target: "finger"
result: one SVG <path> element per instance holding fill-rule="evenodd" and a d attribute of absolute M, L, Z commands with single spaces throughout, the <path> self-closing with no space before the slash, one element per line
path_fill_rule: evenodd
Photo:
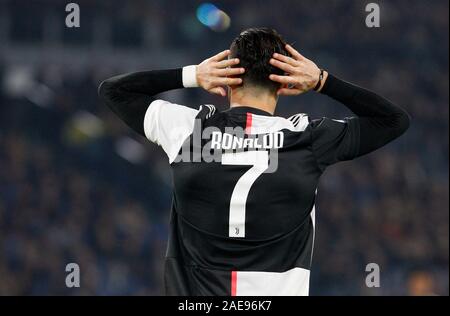
<path fill-rule="evenodd" d="M 224 88 L 222 87 L 216 87 L 211 89 L 208 91 L 214 94 L 219 95 L 223 97 L 227 96 L 226 95 L 226 92 Z"/>
<path fill-rule="evenodd" d="M 302 60 L 306 58 L 302 55 L 295 49 L 290 45 L 288 44 L 286 44 L 286 48 L 290 54 L 294 57 L 295 60 Z"/>
<path fill-rule="evenodd" d="M 211 56 L 211 60 L 216 61 L 220 61 L 227 57 L 228 57 L 231 52 L 230 50 L 226 50 L 224 51 L 223 51 L 212 57 Z"/>
<path fill-rule="evenodd" d="M 295 68 L 292 66 L 288 64 L 272 58 L 270 61 L 270 64 L 286 72 L 291 73 L 291 74 L 295 72 Z"/>
<path fill-rule="evenodd" d="M 226 68 L 224 69 L 220 69 L 216 71 L 217 75 L 223 77 L 238 75 L 244 74 L 245 70 L 244 68 Z"/>
<path fill-rule="evenodd" d="M 217 78 L 219 79 L 215 80 L 214 85 L 221 86 L 231 86 L 238 85 L 242 84 L 242 79 L 240 78 Z"/>
<path fill-rule="evenodd" d="M 298 89 L 292 89 L 282 88 L 277 91 L 277 95 L 289 96 L 293 96 L 298 95 L 302 93 L 302 91 Z"/>
<path fill-rule="evenodd" d="M 297 66 L 297 62 L 296 60 L 292 58 L 281 54 L 275 53 L 273 56 L 273 58 L 285 63 L 289 64 L 293 66 Z"/>
<path fill-rule="evenodd" d="M 273 74 L 269 76 L 270 80 L 283 84 L 296 84 L 295 79 L 289 76 L 285 76 L 273 75 Z"/>
<path fill-rule="evenodd" d="M 219 95 L 223 97 L 227 96 L 226 95 L 226 92 L 224 88 L 222 87 L 216 87 L 211 89 L 210 88 L 209 92 L 215 94 Z"/>
<path fill-rule="evenodd" d="M 232 58 L 234 59 L 221 60 L 223 61 L 217 62 L 214 66 L 217 68 L 225 68 L 233 66 L 239 64 L 239 59 L 237 58 Z"/>

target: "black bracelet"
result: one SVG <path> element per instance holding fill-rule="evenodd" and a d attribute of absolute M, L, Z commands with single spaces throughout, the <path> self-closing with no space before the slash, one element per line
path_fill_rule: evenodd
<path fill-rule="evenodd" d="M 318 82 L 313 90 L 317 92 L 321 86 L 322 85 L 322 81 L 324 76 L 324 70 L 322 69 L 320 69 L 319 81 Z"/>

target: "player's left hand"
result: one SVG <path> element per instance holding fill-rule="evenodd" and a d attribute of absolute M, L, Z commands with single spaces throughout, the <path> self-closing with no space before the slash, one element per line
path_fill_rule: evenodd
<path fill-rule="evenodd" d="M 242 78 L 234 78 L 230 76 L 242 75 L 245 71 L 245 69 L 236 67 L 239 63 L 238 58 L 227 59 L 230 54 L 230 50 L 226 50 L 212 57 L 207 59 L 197 66 L 196 70 L 197 82 L 202 88 L 211 93 L 226 96 L 226 91 L 223 86 L 233 86 L 242 84 Z"/>
<path fill-rule="evenodd" d="M 277 92 L 278 95 L 287 95 L 289 96 L 302 94 L 311 90 L 318 84 L 321 71 L 315 63 L 301 55 L 301 54 L 290 45 L 286 45 L 286 49 L 293 57 L 289 57 L 281 54 L 275 53 L 270 61 L 270 64 L 284 71 L 285 75 L 282 76 L 273 74 L 269 75 L 271 80 L 282 84 L 282 87 Z M 328 74 L 324 73 L 323 83 L 325 82 Z"/>

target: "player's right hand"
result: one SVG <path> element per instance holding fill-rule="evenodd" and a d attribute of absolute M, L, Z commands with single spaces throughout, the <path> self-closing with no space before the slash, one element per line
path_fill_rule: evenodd
<path fill-rule="evenodd" d="M 196 67 L 196 77 L 198 85 L 210 93 L 226 96 L 225 86 L 233 86 L 242 84 L 242 79 L 235 77 L 243 74 L 246 70 L 243 68 L 231 68 L 239 64 L 239 60 L 237 58 L 231 59 L 227 59 L 230 54 L 230 50 L 226 50 L 204 61 Z"/>

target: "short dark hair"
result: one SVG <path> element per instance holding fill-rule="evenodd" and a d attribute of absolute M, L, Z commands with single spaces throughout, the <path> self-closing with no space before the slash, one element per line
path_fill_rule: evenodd
<path fill-rule="evenodd" d="M 281 85 L 269 79 L 269 74 L 275 74 L 282 75 L 283 71 L 271 65 L 269 62 L 274 53 L 278 53 L 289 56 L 290 55 L 285 48 L 286 43 L 279 33 L 273 29 L 267 28 L 252 28 L 242 31 L 239 36 L 234 39 L 230 47 L 231 53 L 231 58 L 240 58 L 240 64 L 236 66 L 245 68 L 245 72 L 242 77 L 244 85 L 249 84 L 265 88 L 270 90 L 275 93 Z"/>

